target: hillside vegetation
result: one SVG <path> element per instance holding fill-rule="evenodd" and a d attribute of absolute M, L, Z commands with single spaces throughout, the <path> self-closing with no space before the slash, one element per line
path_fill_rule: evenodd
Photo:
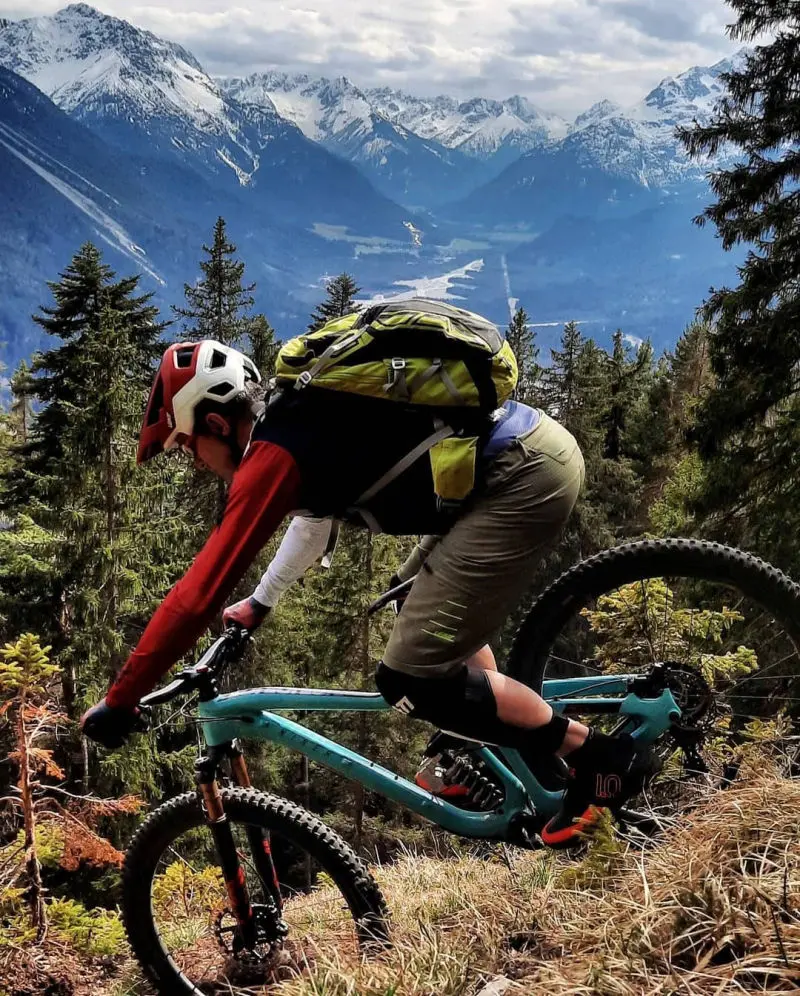
<path fill-rule="evenodd" d="M 674 828 L 665 840 L 642 851 L 615 838 L 606 823 L 581 858 L 497 846 L 479 855 L 467 852 L 436 858 L 408 854 L 393 864 L 375 870 L 393 913 L 393 950 L 377 959 L 361 961 L 346 952 L 332 959 L 341 914 L 337 894 L 324 889 L 296 901 L 293 920 L 304 915 L 321 952 L 312 972 L 268 989 L 273 996 L 474 996 L 493 982 L 492 996 L 546 992 L 569 996 L 640 996 L 673 993 L 707 996 L 724 993 L 795 993 L 800 985 L 800 781 L 754 776 L 741 786 L 715 796 Z M 0 981 L 10 995 L 49 993 L 58 996 L 120 996 L 146 993 L 121 941 L 114 956 L 80 957 L 69 942 L 70 929 L 55 927 L 40 950 L 14 946 L 0 950 Z"/>

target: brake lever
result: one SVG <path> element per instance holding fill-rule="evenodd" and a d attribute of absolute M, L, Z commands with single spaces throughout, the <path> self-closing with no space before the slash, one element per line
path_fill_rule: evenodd
<path fill-rule="evenodd" d="M 140 712 L 148 714 L 146 721 L 149 725 L 149 712 L 152 707 L 163 704 L 173 699 L 183 692 L 187 692 L 197 688 L 204 678 L 213 681 L 220 676 L 225 667 L 241 657 L 244 648 L 251 637 L 249 630 L 235 624 L 226 629 L 222 637 L 218 638 L 206 651 L 197 663 L 181 670 L 169 684 L 146 695 L 141 699 L 138 705 Z"/>
<path fill-rule="evenodd" d="M 150 729 L 152 722 L 152 714 L 150 705 L 140 705 L 138 707 L 135 723 L 133 728 L 135 732 L 145 733 Z"/>

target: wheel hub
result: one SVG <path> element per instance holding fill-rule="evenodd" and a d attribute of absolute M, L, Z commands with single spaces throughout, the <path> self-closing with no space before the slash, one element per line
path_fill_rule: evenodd
<path fill-rule="evenodd" d="M 265 963 L 282 943 L 288 932 L 288 928 L 285 922 L 279 915 L 274 906 L 265 904 L 253 904 L 254 929 L 254 943 L 248 945 L 242 937 L 241 929 L 232 912 L 226 908 L 218 914 L 214 930 L 219 945 L 226 955 L 244 964 L 255 965 Z"/>

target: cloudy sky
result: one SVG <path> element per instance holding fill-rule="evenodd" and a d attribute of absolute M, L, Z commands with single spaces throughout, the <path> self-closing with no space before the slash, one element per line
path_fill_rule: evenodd
<path fill-rule="evenodd" d="M 188 47 L 210 73 L 229 75 L 274 68 L 324 75 L 346 75 L 359 85 L 389 85 L 418 94 L 449 93 L 458 96 L 524 94 L 543 107 L 571 117 L 603 96 L 626 104 L 638 100 L 664 76 L 697 64 L 710 64 L 735 50 L 723 31 L 733 17 L 724 0 L 286 0 L 232 0 L 158 0 L 142 5 L 125 0 L 103 0 L 99 8 Z M 48 0 L 0 0 L 0 16 L 17 18 L 52 12 L 65 4 Z"/>

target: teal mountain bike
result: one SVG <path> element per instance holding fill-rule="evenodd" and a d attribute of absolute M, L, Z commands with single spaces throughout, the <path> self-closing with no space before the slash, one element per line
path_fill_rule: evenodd
<path fill-rule="evenodd" d="M 300 752 L 460 837 L 530 847 L 541 846 L 536 834 L 561 803 L 564 767 L 550 758 L 526 763 L 517 751 L 463 743 L 471 765 L 495 790 L 482 795 L 488 804 L 465 807 L 435 796 L 394 772 L 280 714 L 284 711 L 381 711 L 390 708 L 377 693 L 269 686 L 221 694 L 218 686 L 223 673 L 241 657 L 250 637 L 234 628 L 218 639 L 196 664 L 141 701 L 148 709 L 189 694 L 197 696 L 197 719 L 205 745 L 196 764 L 197 790 L 162 803 L 141 826 L 128 848 L 123 875 L 123 913 L 130 944 L 148 979 L 162 994 L 262 993 L 286 974 L 310 970 L 319 956 L 318 935 L 335 936 L 337 958 L 381 948 L 390 943 L 389 915 L 382 893 L 367 867 L 339 835 L 297 804 L 252 788 L 241 745 L 248 740 L 269 741 Z M 677 816 L 705 793 L 722 789 L 736 777 L 749 739 L 759 730 L 758 748 L 791 768 L 800 640 L 800 588 L 780 572 L 747 553 L 716 544 L 677 539 L 639 542 L 600 553 L 566 572 L 535 601 L 517 635 L 503 668 L 541 693 L 556 709 L 653 744 L 663 766 L 646 790 L 619 818 L 642 833 L 667 832 Z"/>

